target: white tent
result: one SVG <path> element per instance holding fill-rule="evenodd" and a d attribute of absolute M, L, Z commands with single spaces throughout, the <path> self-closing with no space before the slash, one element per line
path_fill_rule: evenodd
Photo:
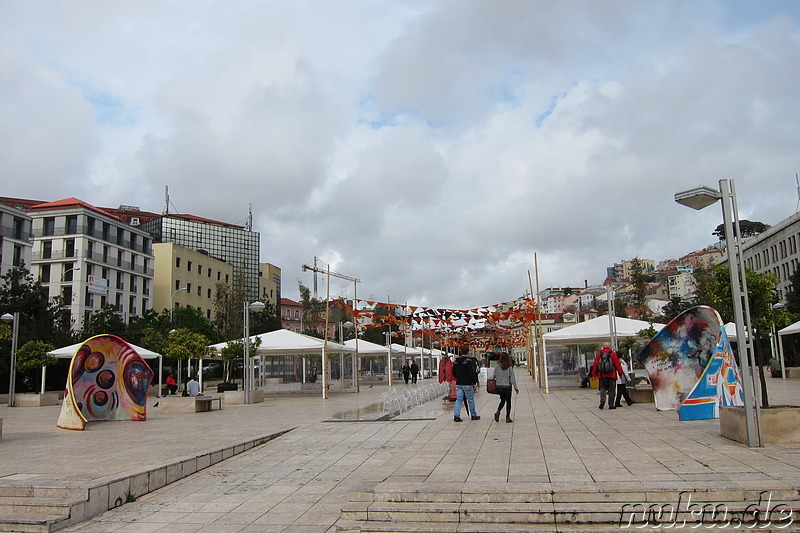
<path fill-rule="evenodd" d="M 387 347 L 385 346 L 361 339 L 358 339 L 358 353 L 364 355 L 387 355 Z M 355 351 L 356 347 L 356 343 L 355 339 L 351 339 L 344 342 L 343 344 Z M 392 345 L 392 352 L 397 353 L 396 345 Z"/>
<path fill-rule="evenodd" d="M 800 333 L 800 321 L 799 321 L 779 330 L 777 334 L 781 336 L 793 334 Z"/>
<path fill-rule="evenodd" d="M 726 324 L 725 323 L 724 327 L 729 340 L 729 341 L 736 342 L 738 341 L 738 338 L 736 330 L 736 325 L 734 322 L 730 322 Z"/>
<path fill-rule="evenodd" d="M 398 354 L 402 354 L 412 356 L 417 356 L 422 355 L 422 350 L 409 346 L 400 345 L 396 343 L 392 343 L 391 348 L 392 346 L 392 352 Z"/>
<path fill-rule="evenodd" d="M 785 379 L 786 375 L 785 360 L 785 354 L 784 356 L 782 337 L 788 335 L 800 333 L 800 320 L 788 326 L 783 328 L 778 331 L 778 350 L 780 359 L 781 371 L 781 376 Z M 774 355 L 774 349 L 773 352 Z"/>
<path fill-rule="evenodd" d="M 144 348 L 128 343 L 136 352 L 141 357 L 145 359 L 159 359 L 159 386 L 158 393 L 160 396 L 161 385 L 163 382 L 162 378 L 163 370 L 163 360 L 162 355 Z M 71 359 L 77 351 L 84 343 L 79 343 L 56 349 L 47 354 L 57 358 L 66 359 Z M 42 369 L 42 393 L 44 393 L 45 373 L 46 375 L 45 366 Z"/>
<path fill-rule="evenodd" d="M 256 355 L 307 354 L 321 354 L 326 342 L 322 339 L 290 331 L 291 330 L 282 329 L 250 337 L 252 339 L 259 338 L 261 343 L 256 350 Z M 327 353 L 354 352 L 353 348 L 331 341 L 327 341 Z M 216 352 L 228 346 L 228 342 L 213 344 L 209 348 Z"/>
<path fill-rule="evenodd" d="M 543 339 L 548 346 L 561 346 L 581 344 L 598 344 L 610 340 L 609 325 L 609 319 L 607 314 L 587 321 L 543 334 Z M 642 330 L 648 329 L 651 325 L 649 322 L 625 318 L 615 317 L 616 338 L 635 337 Z M 658 332 L 664 324 L 652 323 L 653 328 Z"/>

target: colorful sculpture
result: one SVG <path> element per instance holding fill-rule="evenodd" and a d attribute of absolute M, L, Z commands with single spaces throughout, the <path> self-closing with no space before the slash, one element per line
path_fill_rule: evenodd
<path fill-rule="evenodd" d="M 146 419 L 146 401 L 149 385 L 154 375 L 149 366 L 127 342 L 113 335 L 101 335 L 90 338 L 80 346 L 71 360 L 66 391 L 57 426 L 66 429 L 83 430 L 87 421 L 110 420 L 125 420 L 142 421 Z"/>
<path fill-rule="evenodd" d="M 681 420 L 692 420 L 718 418 L 720 405 L 743 405 L 743 393 L 741 385 L 741 377 L 719 314 L 711 307 L 699 306 L 687 310 L 667 324 L 645 347 L 638 355 L 638 360 L 647 370 L 653 390 L 657 410 L 677 410 Z"/>

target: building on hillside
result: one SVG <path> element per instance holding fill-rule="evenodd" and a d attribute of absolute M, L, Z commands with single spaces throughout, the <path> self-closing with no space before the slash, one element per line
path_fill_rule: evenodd
<path fill-rule="evenodd" d="M 785 303 L 787 292 L 791 284 L 789 278 L 797 270 L 800 259 L 800 252 L 798 246 L 798 240 L 800 240 L 800 212 L 795 214 L 773 226 L 763 233 L 748 240 L 742 247 L 742 255 L 745 266 L 759 273 L 771 272 L 779 278 L 777 289 L 779 300 Z"/>
<path fill-rule="evenodd" d="M 703 250 L 692 252 L 680 258 L 676 267 L 677 271 L 686 271 L 687 267 L 691 268 L 690 272 L 702 268 L 709 268 L 726 260 L 727 257 L 725 249 L 720 247 L 711 247 Z"/>
<path fill-rule="evenodd" d="M 232 284 L 242 283 L 246 298 L 251 302 L 259 298 L 259 272 L 260 234 L 243 226 L 235 225 L 186 214 L 167 214 L 142 222 L 135 211 L 126 211 L 126 216 L 139 219 L 139 228 L 149 233 L 155 243 L 174 243 L 225 262 L 231 265 L 234 273 Z"/>
<path fill-rule="evenodd" d="M 110 304 L 126 323 L 133 316 L 141 316 L 144 311 L 151 308 L 154 261 L 151 236 L 147 232 L 129 225 L 110 213 L 75 198 L 28 206 L 28 214 L 32 217 L 34 241 L 30 273 L 47 287 L 49 299 L 62 294 L 70 310 L 74 329 L 81 330 L 84 321 L 89 314 L 100 310 Z"/>
<path fill-rule="evenodd" d="M 616 263 L 613 268 L 613 276 L 609 276 L 616 280 L 630 279 L 632 276 L 632 272 L 633 260 L 624 260 L 620 263 Z M 651 274 L 656 271 L 656 264 L 654 260 L 648 259 L 643 259 L 639 258 L 644 274 Z"/>
<path fill-rule="evenodd" d="M 33 241 L 32 224 L 32 218 L 21 209 L 0 203 L 0 276 L 4 275 L 10 268 L 24 266 L 30 268 L 32 256 Z"/>
<path fill-rule="evenodd" d="M 282 328 L 299 333 L 303 333 L 302 315 L 303 317 L 303 308 L 302 303 L 286 298 L 280 298 L 280 306 L 281 312 L 280 316 Z"/>
<path fill-rule="evenodd" d="M 280 315 L 281 287 L 281 269 L 278 267 L 269 263 L 261 263 L 259 266 L 259 273 L 260 301 L 272 304 L 276 310 Z"/>
<path fill-rule="evenodd" d="M 216 318 L 214 305 L 217 283 L 231 284 L 233 276 L 233 266 L 201 252 L 184 247 L 174 243 L 154 243 L 153 248 L 155 263 L 153 289 L 153 310 L 172 309 L 183 306 L 198 309 L 205 318 L 212 321 Z"/>
<path fill-rule="evenodd" d="M 675 298 L 679 298 L 683 300 L 691 299 L 693 297 L 696 287 L 695 279 L 692 273 L 687 271 L 679 272 L 677 271 L 673 274 L 668 276 L 668 300 Z"/>

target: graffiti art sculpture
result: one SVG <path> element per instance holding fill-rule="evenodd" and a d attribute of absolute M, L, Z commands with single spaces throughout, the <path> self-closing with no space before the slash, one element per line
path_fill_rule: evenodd
<path fill-rule="evenodd" d="M 740 374 L 720 316 L 715 309 L 705 306 L 699 306 L 687 310 L 667 324 L 645 347 L 638 355 L 638 359 L 647 371 L 652 385 L 656 408 L 660 410 L 677 410 L 681 420 L 692 420 L 718 418 L 720 405 L 743 405 L 743 394 Z"/>
<path fill-rule="evenodd" d="M 87 421 L 112 420 L 126 420 L 141 421 L 146 419 L 146 400 L 148 388 L 153 376 L 152 370 L 130 345 L 120 338 L 113 335 L 101 335 L 90 338 L 80 346 L 71 360 L 64 400 L 57 425 L 62 428 L 68 429 L 83 430 Z"/>

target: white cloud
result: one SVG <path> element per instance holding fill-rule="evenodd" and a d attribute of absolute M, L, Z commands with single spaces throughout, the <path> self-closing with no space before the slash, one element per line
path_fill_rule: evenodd
<path fill-rule="evenodd" d="M 672 202 L 672 195 L 699 182 L 713 186 L 719 178 L 735 178 L 742 217 L 772 224 L 795 212 L 798 126 L 798 9 L 791 3 L 668 2 L 562 2 L 419 0 L 411 2 L 232 2 L 91 2 L 4 3 L 0 10 L 0 172 L 7 177 L 2 195 L 53 199 L 74 195 L 97 205 L 133 204 L 159 213 L 167 185 L 176 210 L 236 223 L 246 219 L 250 204 L 262 239 L 262 260 L 282 266 L 284 295 L 296 298 L 296 280 L 312 281 L 299 267 L 317 256 L 344 274 L 362 279 L 359 296 L 436 306 L 471 307 L 512 299 L 526 291 L 534 254 L 538 253 L 541 286 L 598 283 L 613 262 L 638 256 L 659 260 L 684 254 L 714 241 L 711 233 L 721 219 L 718 208 L 695 213 Z M 335 294 L 352 290 L 351 284 L 336 282 Z"/>

